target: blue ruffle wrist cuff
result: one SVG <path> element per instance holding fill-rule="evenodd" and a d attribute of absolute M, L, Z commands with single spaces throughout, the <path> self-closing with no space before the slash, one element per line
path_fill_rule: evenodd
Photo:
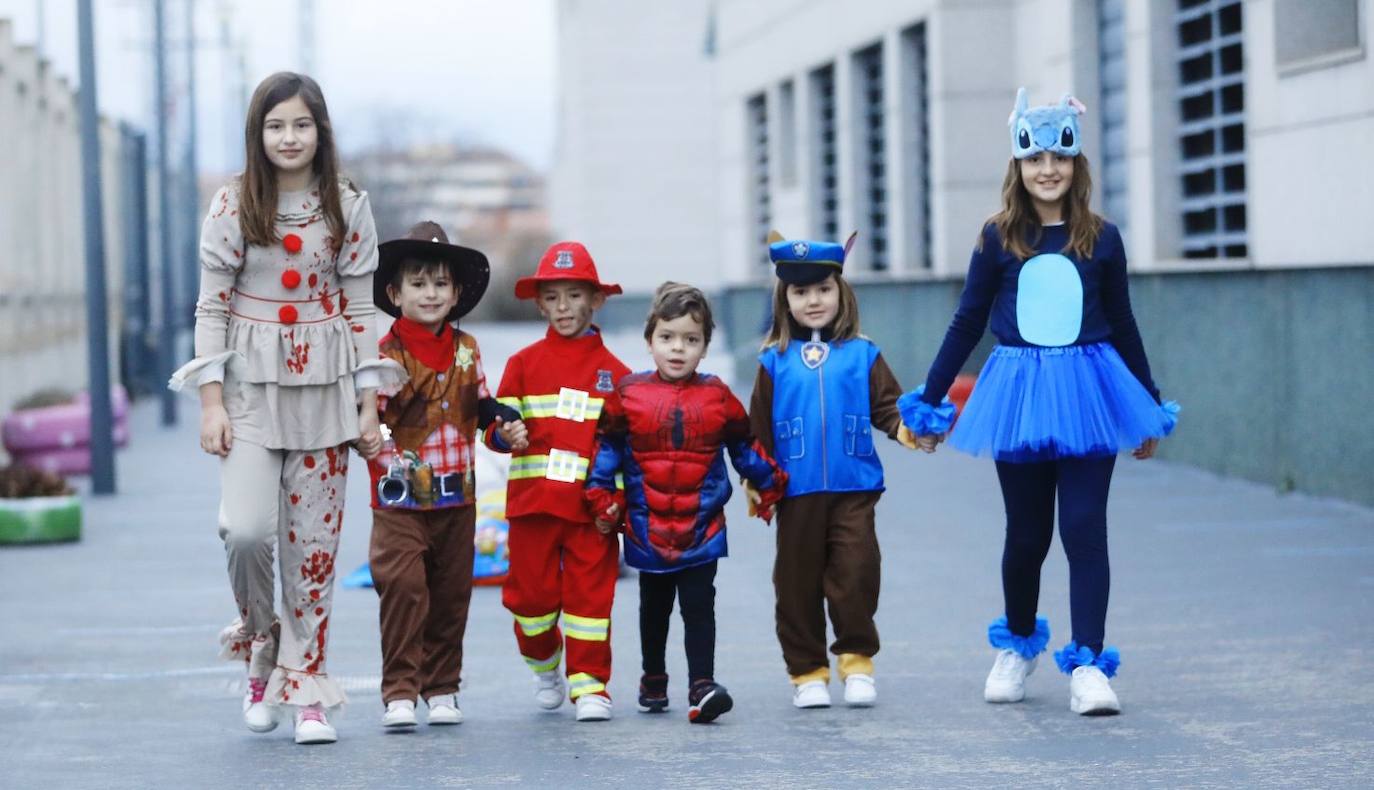
<path fill-rule="evenodd" d="M 1108 678 L 1114 677 L 1120 664 L 1120 658 L 1118 650 L 1114 647 L 1106 647 L 1100 655 L 1096 655 L 1089 647 L 1079 645 L 1072 640 L 1053 655 L 1061 673 L 1070 674 L 1079 666 L 1095 666 Z"/>
<path fill-rule="evenodd" d="M 1181 407 L 1176 401 L 1168 400 L 1162 402 L 1160 407 L 1164 413 L 1165 417 L 1165 436 L 1169 435 L 1177 424 L 1178 419 L 1178 415 L 1181 411 Z"/>
<path fill-rule="evenodd" d="M 1046 618 L 1036 617 L 1035 630 L 1029 636 L 1022 636 L 1011 632 L 1008 626 L 1007 618 L 1003 616 L 992 622 L 988 628 L 988 641 L 996 649 L 1009 649 L 1028 660 L 1045 651 L 1050 638 L 1050 628 Z"/>
<path fill-rule="evenodd" d="M 939 406 L 932 406 L 921 398 L 925 392 L 924 384 L 898 398 L 897 403 L 903 422 L 914 435 L 946 434 L 953 424 L 957 411 L 956 406 L 946 397 Z"/>

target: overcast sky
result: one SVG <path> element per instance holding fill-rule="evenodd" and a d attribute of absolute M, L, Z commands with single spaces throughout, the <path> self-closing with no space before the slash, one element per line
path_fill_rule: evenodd
<path fill-rule="evenodd" d="M 341 147 L 353 151 L 383 139 L 393 143 L 465 141 L 496 144 L 542 170 L 550 164 L 554 131 L 554 0 L 315 0 L 315 76 L 324 89 Z M 305 57 L 299 0 L 197 0 L 194 4 L 200 48 L 195 62 L 201 169 L 214 174 L 239 165 L 242 154 L 242 106 L 231 51 L 220 45 L 222 19 L 227 17 L 232 39 L 242 43 L 248 92 L 273 70 L 302 70 Z M 102 112 L 150 129 L 153 117 L 152 0 L 94 0 L 97 37 L 97 84 Z M 76 0 L 0 0 L 0 19 L 9 18 L 17 44 L 32 45 L 37 42 L 41 4 L 44 49 L 60 74 L 77 83 Z M 175 93 L 185 84 L 184 24 L 188 0 L 165 0 L 169 44 L 169 76 Z"/>

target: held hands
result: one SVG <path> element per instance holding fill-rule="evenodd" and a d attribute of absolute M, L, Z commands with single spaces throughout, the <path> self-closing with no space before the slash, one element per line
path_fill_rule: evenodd
<path fill-rule="evenodd" d="M 764 503 L 763 494 L 746 481 L 744 487 L 748 501 L 748 515 L 760 517 L 766 524 L 770 524 L 774 513 L 774 502 Z"/>
<path fill-rule="evenodd" d="M 603 515 L 597 516 L 594 520 L 594 524 L 597 530 L 603 535 L 608 534 L 615 530 L 619 522 L 620 505 L 613 503 L 608 507 Z"/>
<path fill-rule="evenodd" d="M 1153 457 L 1159 442 L 1159 438 L 1148 438 L 1141 445 L 1132 452 L 1132 456 L 1139 460 L 1144 460 Z"/>
<path fill-rule="evenodd" d="M 529 446 L 528 437 L 528 431 L 522 420 L 517 420 L 508 423 L 498 415 L 495 419 L 496 432 L 510 449 L 516 451 L 524 450 Z"/>
<path fill-rule="evenodd" d="M 919 435 L 913 434 L 904 423 L 899 428 L 896 439 L 904 447 L 914 450 L 918 449 L 926 453 L 934 453 L 939 443 L 944 441 L 948 434 L 933 434 Z"/>
<path fill-rule="evenodd" d="M 227 457 L 232 447 L 232 429 L 226 410 L 223 405 L 207 405 L 202 408 L 200 431 L 200 446 L 205 452 L 222 457 Z"/>
<path fill-rule="evenodd" d="M 379 427 L 379 417 L 375 409 L 370 410 L 364 409 L 359 417 L 360 436 L 355 445 L 359 453 L 364 459 L 371 460 L 379 454 L 383 442 Z"/>

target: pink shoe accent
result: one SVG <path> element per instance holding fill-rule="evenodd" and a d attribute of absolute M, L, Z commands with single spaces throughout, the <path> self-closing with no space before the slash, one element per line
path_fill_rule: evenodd
<path fill-rule="evenodd" d="M 268 680 L 259 678 L 249 678 L 250 703 L 254 704 L 261 703 L 264 698 Z"/>
<path fill-rule="evenodd" d="M 318 704 L 304 707 L 300 709 L 300 721 L 313 721 L 325 724 L 327 723 L 323 710 Z"/>

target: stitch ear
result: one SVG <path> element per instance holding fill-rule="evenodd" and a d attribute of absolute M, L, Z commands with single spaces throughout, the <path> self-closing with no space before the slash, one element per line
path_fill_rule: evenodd
<path fill-rule="evenodd" d="M 846 241 L 844 247 L 844 257 L 846 260 L 856 241 L 858 233 L 854 230 L 850 235 Z"/>
<path fill-rule="evenodd" d="M 785 240 L 782 234 L 775 229 L 769 231 L 767 242 L 770 245 Z"/>
<path fill-rule="evenodd" d="M 1013 110 L 1008 119 L 1008 126 L 1013 125 L 1018 117 L 1025 114 L 1028 108 L 1028 101 L 1026 89 L 1023 85 L 1018 90 Z"/>
<path fill-rule="evenodd" d="M 1086 106 L 1078 99 L 1071 95 L 1067 95 L 1067 105 L 1074 110 L 1077 115 L 1082 115 L 1086 114 Z"/>

